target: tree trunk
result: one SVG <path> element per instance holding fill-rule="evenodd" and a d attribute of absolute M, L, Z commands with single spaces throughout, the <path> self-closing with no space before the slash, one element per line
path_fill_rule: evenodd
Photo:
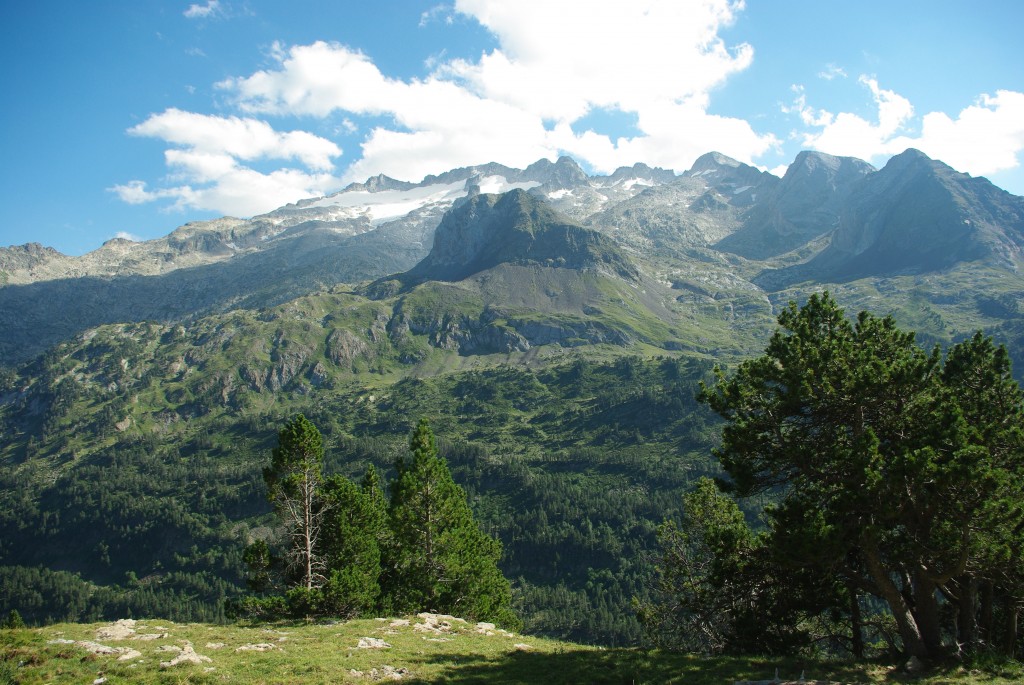
<path fill-rule="evenodd" d="M 913 611 L 914 618 L 928 654 L 933 657 L 938 656 L 942 648 L 940 612 L 937 595 L 937 587 L 932 581 L 925 577 L 924 571 L 915 573 L 914 594 L 915 605 Z"/>
<path fill-rule="evenodd" d="M 982 583 L 981 590 L 981 599 L 979 632 L 981 641 L 988 646 L 992 646 L 994 635 L 993 631 L 994 627 L 994 585 L 991 580 L 987 580 Z"/>
<path fill-rule="evenodd" d="M 1008 598 L 1007 607 L 1007 618 L 1006 633 L 1004 637 L 1004 645 L 1003 650 L 1005 655 L 1010 658 L 1014 658 L 1016 645 L 1018 634 L 1018 623 L 1019 613 L 1017 608 L 1012 599 Z"/>
<path fill-rule="evenodd" d="M 895 620 L 907 655 L 925 659 L 931 658 L 914 616 L 899 589 L 891 580 L 889 572 L 884 568 L 877 548 L 870 544 L 865 544 L 863 549 L 867 568 L 883 600 L 887 602 Z"/>
<path fill-rule="evenodd" d="M 862 630 L 862 618 L 857 591 L 851 587 L 850 612 L 851 620 L 852 642 L 851 649 L 855 658 L 862 659 L 864 655 L 864 644 Z"/>
<path fill-rule="evenodd" d="M 976 605 L 977 605 L 978 585 L 976 578 L 964 576 L 958 580 L 959 589 L 958 614 L 958 640 L 961 651 L 972 653 L 978 648 L 978 625 Z"/>

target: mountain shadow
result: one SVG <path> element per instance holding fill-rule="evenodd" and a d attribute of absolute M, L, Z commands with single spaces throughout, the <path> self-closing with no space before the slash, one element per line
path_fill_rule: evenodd
<path fill-rule="evenodd" d="M 755 283 L 770 290 L 809 280 L 844 282 L 862 278 L 941 271 L 962 263 L 978 261 L 1002 268 L 1014 269 L 1020 260 L 1024 246 L 1024 198 L 1010 194 L 985 179 L 959 172 L 913 148 L 889 160 L 884 168 L 856 183 L 842 204 L 838 224 L 827 247 L 807 262 L 784 269 L 763 272 L 754 279 Z"/>
<path fill-rule="evenodd" d="M 374 278 L 411 265 L 422 258 L 432 225 L 411 228 L 397 224 L 393 227 L 386 225 L 374 232 L 344 237 L 325 227 L 299 225 L 290 229 L 292 237 L 283 236 L 276 247 L 217 263 L 181 269 L 154 276 L 132 275 L 108 277 L 93 276 L 45 281 L 22 285 L 13 284 L 0 287 L 0 365 L 12 365 L 24 362 L 56 344 L 101 324 L 148 321 L 176 321 L 241 308 L 262 308 L 277 305 L 317 289 Z"/>

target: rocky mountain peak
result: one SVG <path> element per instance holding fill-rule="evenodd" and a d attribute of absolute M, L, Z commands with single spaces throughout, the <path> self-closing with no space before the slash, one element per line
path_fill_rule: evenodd
<path fill-rule="evenodd" d="M 522 176 L 524 180 L 536 181 L 553 189 L 560 188 L 570 189 L 587 183 L 588 179 L 587 175 L 574 159 L 567 156 L 563 156 L 553 163 L 546 159 L 542 159 L 528 166 L 523 172 Z"/>
<path fill-rule="evenodd" d="M 801 151 L 786 171 L 779 188 L 779 194 L 787 194 L 791 188 L 797 187 L 802 192 L 809 190 L 820 192 L 831 190 L 838 190 L 863 177 L 876 171 L 874 167 L 862 160 L 851 157 L 841 157 L 815 151 Z"/>
<path fill-rule="evenodd" d="M 714 171 L 720 170 L 723 168 L 737 168 L 741 166 L 740 162 L 736 160 L 718 152 L 710 152 L 702 155 L 695 161 L 687 175 L 695 175 L 701 172 Z"/>
<path fill-rule="evenodd" d="M 630 167 L 624 166 L 618 168 L 608 177 L 610 181 L 615 181 L 629 179 L 639 179 L 661 184 L 674 182 L 677 177 L 674 171 L 658 167 L 651 167 L 643 163 L 639 162 Z"/>
<path fill-rule="evenodd" d="M 387 190 L 408 190 L 417 186 L 416 184 L 391 178 L 382 173 L 369 178 L 364 183 L 352 183 L 341 192 L 361 190 L 369 192 L 379 192 Z"/>
<path fill-rule="evenodd" d="M 849 157 L 838 157 L 814 151 L 803 151 L 798 155 L 785 174 L 762 202 L 752 208 L 746 217 L 742 228 L 720 242 L 718 248 L 750 258 L 763 259 L 783 254 L 834 230 L 838 224 L 844 203 L 863 178 L 875 172 L 875 168 L 863 161 Z"/>
<path fill-rule="evenodd" d="M 543 199 L 519 189 L 502 194 L 482 194 L 471 197 L 445 214 L 435 233 L 433 246 L 429 255 L 400 279 L 409 285 L 429 280 L 458 281 L 503 263 L 524 264 L 577 269 L 603 268 L 627 278 L 637 278 L 637 270 L 611 239 L 598 232 L 583 227 L 557 212 Z"/>

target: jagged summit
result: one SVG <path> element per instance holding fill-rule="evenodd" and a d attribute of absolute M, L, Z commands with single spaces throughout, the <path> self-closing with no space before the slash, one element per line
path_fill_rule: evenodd
<path fill-rule="evenodd" d="M 1024 199 L 997 188 L 988 181 L 961 173 L 917 150 L 911 149 L 892 158 L 881 170 L 863 179 L 849 196 L 830 244 L 821 254 L 796 271 L 801 276 L 836 278 L 842 280 L 867 276 L 925 272 L 946 269 L 958 263 L 982 260 L 1012 268 L 1021 258 L 1024 241 Z"/>
<path fill-rule="evenodd" d="M 761 202 L 751 208 L 739 230 L 719 242 L 716 247 L 751 259 L 765 259 L 786 253 L 834 230 L 838 223 L 844 202 L 859 180 L 875 172 L 874 167 L 856 158 L 834 156 L 812 151 L 804 151 L 799 154 L 784 176 Z"/>
<path fill-rule="evenodd" d="M 386 190 L 408 190 L 414 188 L 417 184 L 392 178 L 381 173 L 368 179 L 362 183 L 350 183 L 342 192 L 348 192 L 361 190 L 371 192 L 378 192 Z"/>
<path fill-rule="evenodd" d="M 409 285 L 427 280 L 458 281 L 503 263 L 525 264 L 572 269 L 601 268 L 624 278 L 637 278 L 637 270 L 611 239 L 595 231 L 583 227 L 557 212 L 544 199 L 517 189 L 501 195 L 484 194 L 473 197 L 446 214 L 435 232 L 433 246 L 428 256 L 402 277 Z"/>
<path fill-rule="evenodd" d="M 709 152 L 697 158 L 690 169 L 687 173 L 689 175 L 694 175 L 711 170 L 717 170 L 723 167 L 730 167 L 737 168 L 742 164 L 738 161 L 718 152 Z"/>
<path fill-rule="evenodd" d="M 554 188 L 572 188 L 587 182 L 588 176 L 573 158 L 567 156 L 563 156 L 553 163 L 546 159 L 541 159 L 528 166 L 523 172 L 523 176 Z"/>

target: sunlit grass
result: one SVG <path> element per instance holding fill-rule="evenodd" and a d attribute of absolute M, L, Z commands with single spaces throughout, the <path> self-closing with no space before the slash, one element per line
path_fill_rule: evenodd
<path fill-rule="evenodd" d="M 211 625 L 174 623 L 158 619 L 137 621 L 114 636 L 104 632 L 113 624 L 62 624 L 42 628 L 0 631 L 0 683 L 251 683 L 255 684 L 364 683 L 394 680 L 409 683 L 672 683 L 695 685 L 731 683 L 742 680 L 799 679 L 847 683 L 996 684 L 1020 682 L 1021 669 L 1002 665 L 983 671 L 948 668 L 913 677 L 892 666 L 787 658 L 716 657 L 712 658 L 638 649 L 604 649 L 508 633 L 487 624 L 473 624 L 449 617 L 418 616 L 402 620 L 372 619 L 333 624 Z M 191 646 L 197 663 L 168 664 Z"/>

